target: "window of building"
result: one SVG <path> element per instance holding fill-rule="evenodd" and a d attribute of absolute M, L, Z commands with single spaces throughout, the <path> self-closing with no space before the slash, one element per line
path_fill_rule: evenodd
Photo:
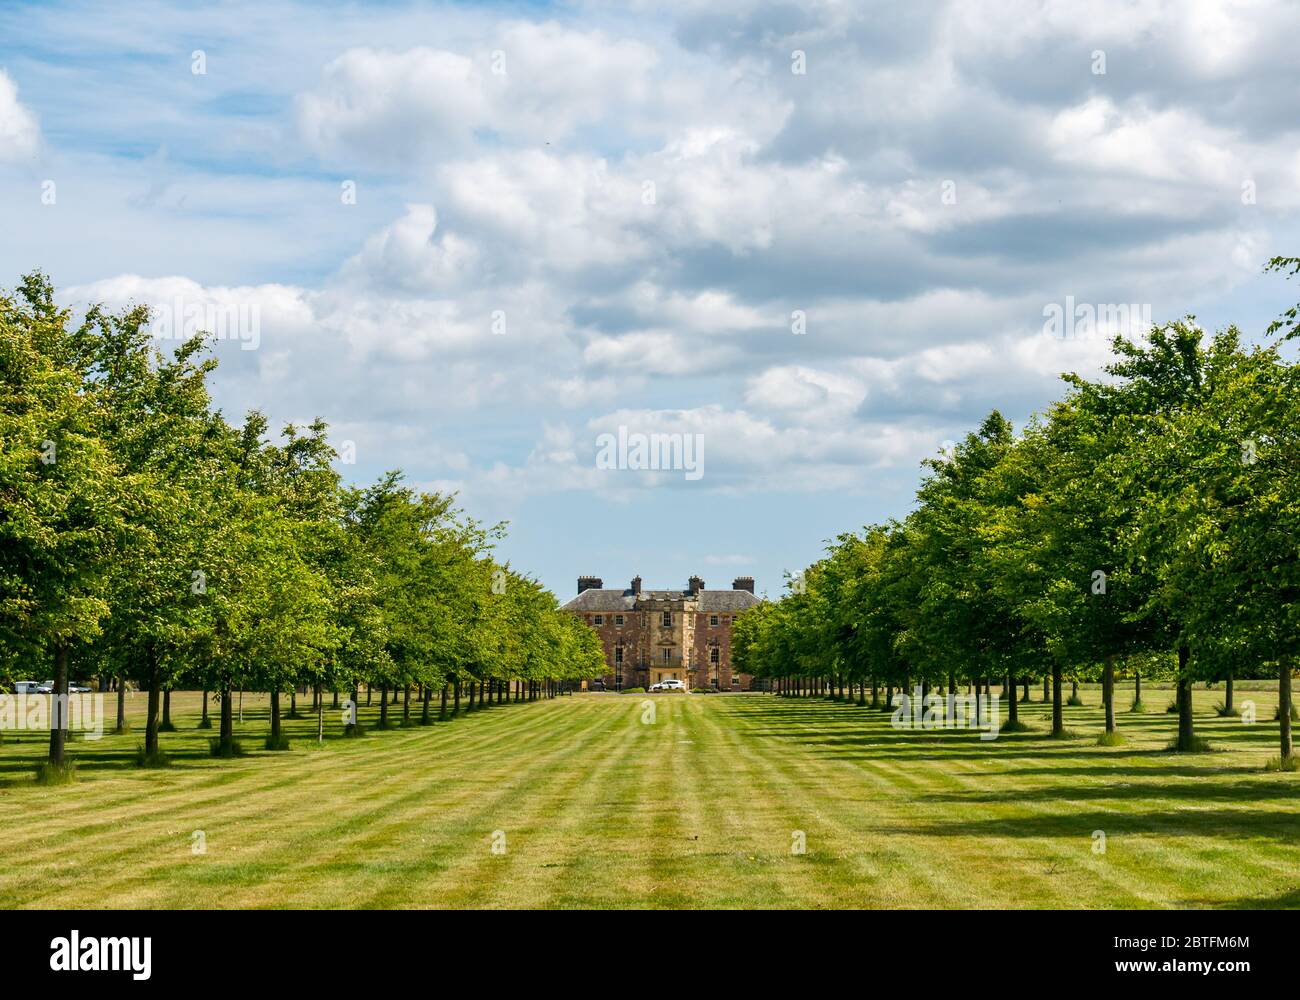
<path fill-rule="evenodd" d="M 710 663 L 716 665 L 720 663 L 720 651 L 718 647 L 714 647 L 710 649 Z"/>
<path fill-rule="evenodd" d="M 594 624 L 598 626 L 603 625 L 604 621 L 604 615 L 594 615 Z"/>
<path fill-rule="evenodd" d="M 662 650 L 662 661 L 665 663 L 669 663 L 671 659 L 671 650 L 667 648 Z"/>
<path fill-rule="evenodd" d="M 719 616 L 715 614 L 710 616 L 710 627 L 717 627 L 719 624 Z"/>
<path fill-rule="evenodd" d="M 616 686 L 621 687 L 623 683 L 623 674 L 619 673 L 615 675 L 615 680 Z"/>
<path fill-rule="evenodd" d="M 615 626 L 624 626 L 624 616 L 620 614 L 615 616 Z"/>
<path fill-rule="evenodd" d="M 672 611 L 664 611 L 662 614 L 662 627 L 672 627 Z"/>
<path fill-rule="evenodd" d="M 624 652 L 623 647 L 619 646 L 615 648 L 615 664 L 623 664 Z"/>

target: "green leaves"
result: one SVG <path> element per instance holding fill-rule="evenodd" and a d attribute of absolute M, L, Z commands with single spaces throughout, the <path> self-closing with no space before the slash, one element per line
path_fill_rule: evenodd
<path fill-rule="evenodd" d="M 573 679 L 601 674 L 604 660 L 594 633 L 558 610 L 553 594 L 491 558 L 503 527 L 485 528 L 456 509 L 452 495 L 414 492 L 395 471 L 367 488 L 343 486 L 324 422 L 287 426 L 274 438 L 265 417 L 255 410 L 236 428 L 212 409 L 206 381 L 215 368 L 199 335 L 164 356 L 155 350 L 143 307 L 111 315 L 94 306 L 75 330 L 42 274 L 24 277 L 18 295 L 0 300 L 0 672 L 23 656 L 50 657 L 56 648 L 76 644 L 94 669 L 165 688 L 188 680 L 213 690 L 246 687 L 277 691 L 311 683 L 343 689 L 359 682 L 439 688 L 451 677 L 483 679 Z"/>

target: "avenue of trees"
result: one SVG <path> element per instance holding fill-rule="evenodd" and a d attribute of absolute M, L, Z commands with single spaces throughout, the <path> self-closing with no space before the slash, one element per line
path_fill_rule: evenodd
<path fill-rule="evenodd" d="M 1300 647 L 1300 366 L 1282 359 L 1283 342 L 1296 334 L 1293 310 L 1269 332 L 1285 327 L 1288 334 L 1275 345 L 1246 347 L 1235 327 L 1210 336 L 1189 319 L 1154 328 L 1141 343 L 1117 337 L 1107 378 L 1095 382 L 1068 374 L 1064 397 L 1017 434 L 998 411 L 926 468 L 913 511 L 904 518 L 838 537 L 819 561 L 791 578 L 786 596 L 742 614 L 732 636 L 736 668 L 768 679 L 770 688 L 788 694 L 817 692 L 887 707 L 895 689 L 955 690 L 959 682 L 983 690 L 992 682 L 1027 697 L 1041 682 L 1052 705 L 1052 735 L 1063 735 L 1063 682 L 1100 681 L 1107 729 L 1100 742 L 1117 742 L 1115 712 L 1140 707 L 1142 677 L 1168 678 L 1174 685 L 1178 733 L 1170 748 L 1189 752 L 1205 745 L 1195 734 L 1191 692 L 1194 681 L 1223 682 L 1223 715 L 1234 714 L 1233 679 L 1269 677 L 1278 681 L 1281 763 L 1291 765 L 1291 672 Z M 1138 681 L 1137 705 L 1116 707 L 1113 683 L 1121 673 Z M 1021 729 L 1014 696 L 1006 698 L 1007 728 Z"/>
<path fill-rule="evenodd" d="M 597 638 L 537 583 L 492 559 L 502 528 L 486 528 L 458 511 L 451 496 L 413 491 L 395 471 L 364 487 L 347 486 L 340 479 L 324 422 L 287 427 L 275 438 L 258 411 L 234 426 L 212 407 L 206 380 L 215 367 L 198 335 L 165 356 L 155 348 L 143 306 L 114 315 L 93 307 L 79 324 L 54 302 L 54 291 L 46 277 L 33 273 L 0 302 L 0 690 L 19 677 L 54 677 L 56 694 L 66 694 L 70 676 L 117 688 L 118 729 L 125 729 L 122 694 L 129 683 L 149 692 L 141 762 L 164 762 L 159 733 L 170 727 L 169 692 L 181 686 L 205 691 L 203 726 L 211 700 L 218 718 L 213 753 L 233 753 L 233 694 L 245 690 L 271 693 L 269 749 L 285 747 L 280 724 L 286 694 L 293 713 L 298 690 L 312 691 L 319 732 L 324 732 L 324 692 L 356 701 L 360 686 L 380 701 L 380 727 L 389 725 L 390 695 L 407 722 L 415 711 L 420 722 L 499 701 L 553 695 L 562 682 L 602 673 L 603 659 Z M 66 730 L 51 720 L 49 764 L 64 768 Z"/>

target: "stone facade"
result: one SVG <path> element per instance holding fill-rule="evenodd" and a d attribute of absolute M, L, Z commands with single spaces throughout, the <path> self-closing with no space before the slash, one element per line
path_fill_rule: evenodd
<path fill-rule="evenodd" d="M 647 687 L 667 678 L 682 680 L 690 688 L 715 688 L 722 691 L 751 689 L 751 676 L 731 672 L 731 625 L 738 614 L 758 603 L 752 577 L 737 577 L 730 590 L 708 590 L 700 577 L 692 577 L 684 590 L 643 590 L 640 576 L 633 579 L 628 589 L 605 589 L 600 577 L 578 577 L 578 595 L 563 607 L 583 620 L 597 632 L 604 646 L 607 672 L 597 685 L 613 690 L 629 687 Z"/>

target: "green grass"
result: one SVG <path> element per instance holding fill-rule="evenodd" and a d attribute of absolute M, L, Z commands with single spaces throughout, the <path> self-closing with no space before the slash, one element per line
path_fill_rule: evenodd
<path fill-rule="evenodd" d="M 1276 723 L 1246 724 L 1214 714 L 1214 691 L 1196 691 L 1196 724 L 1219 753 L 1167 754 L 1176 721 L 1164 714 L 1119 717 L 1122 747 L 1095 746 L 1103 722 L 1100 704 L 1067 709 L 1067 723 L 1080 740 L 1051 740 L 1049 707 L 1037 701 L 1019 709 L 1033 731 L 986 742 L 967 731 L 894 731 L 887 715 L 846 703 L 747 695 L 636 697 L 597 695 L 491 708 L 448 722 L 375 732 L 376 706 L 361 710 L 366 739 L 343 739 L 338 711 L 327 710 L 327 740 L 318 747 L 313 717 L 284 725 L 292 750 L 265 752 L 266 699 L 245 694 L 245 720 L 234 732 L 246 755 L 228 760 L 209 757 L 208 733 L 196 729 L 199 696 L 177 692 L 172 703 L 178 730 L 160 741 L 172 765 L 162 770 L 135 767 L 144 697 L 128 700 L 136 735 L 77 742 L 68 753 L 78 766 L 75 785 L 46 788 L 32 779 L 46 746 L 43 734 L 10 734 L 0 750 L 0 842 L 19 863 L 0 867 L 0 907 L 1226 907 L 1300 906 L 1300 775 L 1264 770 L 1278 752 Z M 1263 687 L 1249 694 L 1266 720 L 1277 702 Z M 1095 830 L 1106 832 L 1106 853 L 1092 853 Z M 807 854 L 790 853 L 798 830 L 806 837 Z M 654 724 L 643 724 L 645 701 L 655 703 Z M 495 831 L 504 836 L 505 854 L 491 851 Z"/>

